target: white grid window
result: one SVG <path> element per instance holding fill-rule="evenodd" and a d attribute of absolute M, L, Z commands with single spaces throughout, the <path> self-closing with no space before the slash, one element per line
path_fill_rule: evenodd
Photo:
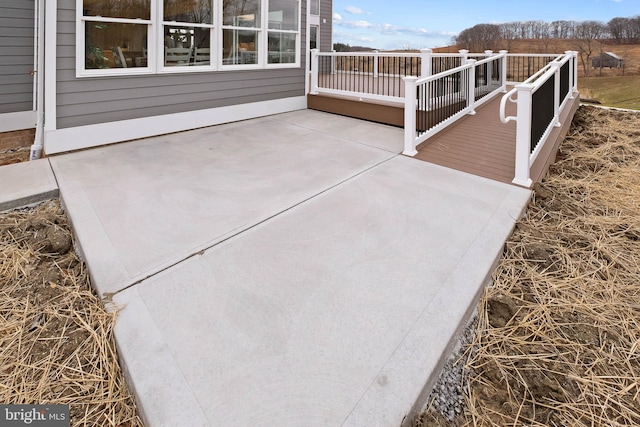
<path fill-rule="evenodd" d="M 299 53 L 300 43 L 300 0 L 77 0 L 76 68 L 78 77 L 209 71 L 225 69 L 296 67 L 300 65 Z"/>

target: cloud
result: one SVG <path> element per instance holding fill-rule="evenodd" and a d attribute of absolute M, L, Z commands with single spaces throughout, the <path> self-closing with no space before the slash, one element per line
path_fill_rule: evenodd
<path fill-rule="evenodd" d="M 367 29 L 387 36 L 391 35 L 396 36 L 415 36 L 423 38 L 440 38 L 444 37 L 449 38 L 456 35 L 456 33 L 443 31 L 435 31 L 422 28 L 417 28 L 401 26 L 386 23 L 380 24 L 362 20 L 357 21 L 341 20 L 343 19 L 336 20 L 334 16 L 334 25 L 337 27 L 341 27 L 351 29 Z"/>
<path fill-rule="evenodd" d="M 364 14 L 364 11 L 361 9 L 357 7 L 353 6 L 348 6 L 344 9 L 347 13 L 357 15 Z"/>
<path fill-rule="evenodd" d="M 355 28 L 362 29 L 375 27 L 375 24 L 372 23 L 367 21 L 362 20 L 358 21 L 342 21 L 337 24 L 347 28 Z"/>
<path fill-rule="evenodd" d="M 334 13 L 333 16 L 333 20 L 337 22 L 338 21 L 342 21 L 342 16 L 337 13 Z"/>

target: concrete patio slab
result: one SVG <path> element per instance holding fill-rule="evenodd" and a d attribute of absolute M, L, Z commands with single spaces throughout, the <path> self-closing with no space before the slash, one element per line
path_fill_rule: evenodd
<path fill-rule="evenodd" d="M 49 162 L 46 158 L 38 160 L 7 165 L 0 167 L 0 181 L 2 184 L 2 188 L 0 192 L 0 212 L 30 205 L 50 199 L 58 195 L 58 188 L 57 183 Z"/>
<path fill-rule="evenodd" d="M 311 110 L 303 110 L 290 113 L 285 113 L 274 116 L 274 119 L 312 130 L 369 146 L 382 149 L 394 153 L 399 153 L 403 151 L 403 129 L 360 120 L 355 120 L 351 118 L 329 113 Z"/>
<path fill-rule="evenodd" d="M 277 116 L 207 128 L 58 156 L 51 159 L 69 215 L 99 293 L 114 293 L 267 219 L 390 158 L 396 154 L 351 142 L 342 135 L 332 135 L 311 130 L 304 124 L 311 119 L 303 112 L 287 115 L 292 120 L 298 117 L 296 125 L 284 122 Z M 379 126 L 350 119 L 361 131 L 376 135 Z M 401 140 L 402 132 L 388 132 L 387 137 Z"/>
<path fill-rule="evenodd" d="M 122 361 L 147 426 L 396 426 L 424 401 L 425 395 L 454 340 L 457 329 L 468 316 L 512 228 L 529 200 L 530 191 L 397 155 L 402 148 L 402 130 L 313 111 L 300 111 L 58 156 L 51 159 L 62 197 L 99 294 L 113 294 L 113 301 L 122 308 L 114 331 Z"/>
<path fill-rule="evenodd" d="M 116 303 L 124 307 L 115 330 L 119 348 L 149 425 L 282 426 L 397 426 L 410 411 L 441 360 L 460 322 L 468 314 L 514 224 L 528 201 L 529 191 L 398 156 L 350 180 L 115 296 Z M 147 363 L 150 349 L 155 349 L 165 362 L 160 376 L 156 365 Z M 180 396 L 181 405 L 171 404 L 173 395 Z"/>

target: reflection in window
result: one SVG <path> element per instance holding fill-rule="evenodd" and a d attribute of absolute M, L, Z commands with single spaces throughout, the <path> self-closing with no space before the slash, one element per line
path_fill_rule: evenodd
<path fill-rule="evenodd" d="M 261 0 L 223 0 L 223 25 L 237 27 L 248 27 L 257 28 L 261 26 Z"/>
<path fill-rule="evenodd" d="M 258 64 L 258 32 L 249 30 L 225 29 L 223 32 L 223 63 L 226 65 L 232 64 L 236 65 L 241 64 Z"/>
<path fill-rule="evenodd" d="M 320 0 L 310 0 L 310 14 L 313 15 L 320 15 Z"/>
<path fill-rule="evenodd" d="M 168 21 L 182 22 L 189 23 L 212 24 L 212 4 L 211 0 L 164 0 L 164 20 Z"/>
<path fill-rule="evenodd" d="M 296 31 L 298 30 L 298 1 L 284 0 L 271 0 L 269 3 L 269 29 Z"/>
<path fill-rule="evenodd" d="M 118 18 L 138 19 L 151 20 L 150 11 L 151 0 L 111 0 L 107 1 L 101 0 L 83 0 L 83 15 L 86 16 Z"/>
<path fill-rule="evenodd" d="M 79 17 L 81 29 L 76 36 L 78 52 L 77 67 L 78 75 L 121 75 L 160 70 L 185 71 L 196 66 L 211 70 L 220 65 L 244 65 L 263 66 L 282 64 L 297 64 L 299 60 L 300 30 L 300 0 L 74 0 L 83 13 Z M 215 22 L 222 22 L 221 29 L 214 26 Z M 221 17 L 216 16 L 219 9 L 223 12 Z M 98 70 L 113 70 L 101 74 Z M 215 49 L 219 42 L 222 50 Z"/>
<path fill-rule="evenodd" d="M 211 39 L 213 33 L 212 16 L 212 0 L 163 0 L 163 8 L 164 66 L 168 67 L 183 66 L 209 66 L 211 63 L 210 59 Z"/>
<path fill-rule="evenodd" d="M 164 42 L 164 66 L 179 66 L 210 65 L 210 42 L 211 32 L 209 28 L 193 27 L 182 27 L 165 25 Z"/>
<path fill-rule="evenodd" d="M 94 69 L 123 68 L 147 67 L 147 25 L 135 24 L 127 24 L 104 22 L 85 22 L 85 69 Z"/>
<path fill-rule="evenodd" d="M 272 64 L 281 63 L 296 63 L 296 38 L 297 40 L 296 34 L 269 32 L 268 43 L 269 48 L 268 55 L 268 63 Z"/>

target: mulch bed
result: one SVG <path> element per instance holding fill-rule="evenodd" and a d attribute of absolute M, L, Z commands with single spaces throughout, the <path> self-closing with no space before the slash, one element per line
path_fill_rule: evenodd
<path fill-rule="evenodd" d="M 93 292 L 85 265 L 81 262 L 73 249 L 73 238 L 66 217 L 57 199 L 30 209 L 18 210 L 0 215 L 0 401 L 4 404 L 70 404 L 71 426 L 142 426 L 133 398 L 127 387 L 118 363 L 113 335 L 116 313 L 106 311 L 103 303 Z"/>
<path fill-rule="evenodd" d="M 534 188 L 535 193 L 524 217 L 507 243 L 500 264 L 493 276 L 494 284 L 486 289 L 478 308 L 478 323 L 473 341 L 456 363 L 465 363 L 465 378 L 462 384 L 465 406 L 461 414 L 452 420 L 432 408 L 415 421 L 417 426 L 640 426 L 640 114 L 581 107 L 548 177 Z"/>

